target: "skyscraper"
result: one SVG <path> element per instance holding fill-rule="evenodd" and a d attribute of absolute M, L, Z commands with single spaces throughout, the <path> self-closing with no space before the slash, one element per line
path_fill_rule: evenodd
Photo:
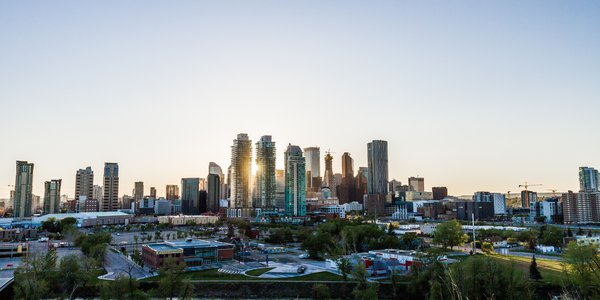
<path fill-rule="evenodd" d="M 76 181 L 75 200 L 78 201 L 80 200 L 80 196 L 84 196 L 88 199 L 94 199 L 94 194 L 93 196 L 94 190 L 93 191 L 94 186 L 93 184 L 94 178 L 94 174 L 90 166 L 85 169 L 79 169 L 76 173 Z"/>
<path fill-rule="evenodd" d="M 425 191 L 424 184 L 424 178 L 420 177 L 410 177 L 408 180 L 409 189 L 410 191 L 423 192 Z"/>
<path fill-rule="evenodd" d="M 154 187 L 150 187 L 150 197 L 156 199 L 157 197 L 156 188 Z"/>
<path fill-rule="evenodd" d="M 221 194 L 221 177 L 217 174 L 208 174 L 207 179 L 207 210 L 211 212 L 219 212 L 219 202 Z"/>
<path fill-rule="evenodd" d="M 322 184 L 320 174 L 320 147 L 310 147 L 304 148 L 304 152 L 306 163 L 306 174 L 307 190 L 314 192 L 320 190 Z"/>
<path fill-rule="evenodd" d="M 32 192 L 32 185 L 34 164 L 26 161 L 16 161 L 16 177 L 15 182 L 14 205 L 14 217 L 19 218 L 30 217 L 32 214 L 32 203 L 33 199 Z"/>
<path fill-rule="evenodd" d="M 99 201 L 101 201 L 103 198 L 103 190 L 102 186 L 98 185 L 93 185 L 93 190 L 92 199 Z"/>
<path fill-rule="evenodd" d="M 179 187 L 176 185 L 166 185 L 166 200 L 174 200 L 179 199 Z"/>
<path fill-rule="evenodd" d="M 235 208 L 247 208 L 251 207 L 251 196 L 252 190 L 251 183 L 252 149 L 251 141 L 246 133 L 237 134 L 237 139 L 234 140 L 231 149 L 231 200 L 230 205 Z"/>
<path fill-rule="evenodd" d="M 144 196 L 144 183 L 142 182 L 135 182 L 134 184 L 134 188 L 133 195 L 135 202 L 138 202 L 143 200 Z"/>
<path fill-rule="evenodd" d="M 115 211 L 119 209 L 119 200 L 118 196 L 119 188 L 119 168 L 117 163 L 105 163 L 104 172 L 104 187 L 103 198 L 102 203 L 100 207 L 101 211 Z"/>
<path fill-rule="evenodd" d="M 339 203 L 342 204 L 351 202 L 356 200 L 356 192 L 354 175 L 353 170 L 353 160 L 348 152 L 345 152 L 342 156 L 342 178 L 338 193 Z"/>
<path fill-rule="evenodd" d="M 599 191 L 599 181 L 598 172 L 595 168 L 585 167 L 580 167 L 579 170 L 580 192 L 585 192 L 590 193 Z"/>
<path fill-rule="evenodd" d="M 306 181 L 305 161 L 300 147 L 290 144 L 284 154 L 285 174 L 285 211 L 287 216 L 306 216 L 306 186 L 305 179 Z"/>
<path fill-rule="evenodd" d="M 228 198 L 227 191 L 227 186 L 226 179 L 221 167 L 217 164 L 213 162 L 209 162 L 209 174 L 215 174 L 219 176 L 220 184 L 220 195 L 218 195 L 218 200 L 222 199 L 226 199 Z"/>
<path fill-rule="evenodd" d="M 538 196 L 536 192 L 526 190 L 522 190 L 524 191 L 521 191 L 521 197 L 522 207 L 525 208 L 529 208 L 531 203 L 533 202 L 537 202 L 538 200 Z"/>
<path fill-rule="evenodd" d="M 357 195 L 356 196 L 359 203 L 363 203 L 363 196 L 368 193 L 368 182 L 369 172 L 367 167 L 359 167 L 356 178 L 356 191 Z"/>
<path fill-rule="evenodd" d="M 335 187 L 335 181 L 334 174 L 332 169 L 332 165 L 333 157 L 329 152 L 327 152 L 324 158 L 325 162 L 324 184 L 324 185 L 330 188 L 332 192 L 333 193 L 334 193 Z"/>
<path fill-rule="evenodd" d="M 367 145 L 368 171 L 369 172 L 367 189 L 369 194 L 378 194 L 384 197 L 387 195 L 388 181 L 388 149 L 387 141 L 379 140 L 374 140 Z"/>
<path fill-rule="evenodd" d="M 60 195 L 61 185 L 62 179 L 53 179 L 53 180 L 45 182 L 45 188 L 43 204 L 43 214 L 51 214 L 60 213 Z"/>
<path fill-rule="evenodd" d="M 258 169 L 256 176 L 256 206 L 263 208 L 270 208 L 274 207 L 276 188 L 276 175 L 275 171 L 276 163 L 276 151 L 275 142 L 273 142 L 271 136 L 262 136 L 260 140 L 256 144 L 256 162 Z"/>
<path fill-rule="evenodd" d="M 182 212 L 183 214 L 194 215 L 199 214 L 199 208 L 200 210 L 199 201 L 199 178 L 182 178 L 181 183 L 181 200 Z"/>

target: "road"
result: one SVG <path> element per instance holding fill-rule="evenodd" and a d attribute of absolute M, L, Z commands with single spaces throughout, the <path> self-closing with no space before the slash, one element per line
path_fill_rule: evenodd
<path fill-rule="evenodd" d="M 152 274 L 145 270 L 121 254 L 116 252 L 109 248 L 106 253 L 104 264 L 105 269 L 107 270 L 108 274 L 101 276 L 102 279 L 107 279 L 111 280 L 115 279 L 118 275 L 131 276 L 137 279 L 146 278 Z"/>

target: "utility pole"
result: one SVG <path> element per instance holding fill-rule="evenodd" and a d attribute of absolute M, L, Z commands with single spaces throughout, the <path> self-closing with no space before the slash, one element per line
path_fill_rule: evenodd
<path fill-rule="evenodd" d="M 473 243 L 473 250 L 472 248 L 473 254 L 476 254 L 476 243 L 475 226 L 474 217 L 474 213 L 472 213 L 472 227 Z"/>

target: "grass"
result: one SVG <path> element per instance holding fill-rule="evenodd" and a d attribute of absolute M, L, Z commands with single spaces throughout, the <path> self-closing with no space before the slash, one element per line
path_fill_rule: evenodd
<path fill-rule="evenodd" d="M 558 261 L 545 259 L 536 257 L 536 261 L 540 272 L 544 281 L 555 284 L 562 284 L 567 281 L 567 275 L 563 268 L 562 262 Z M 525 272 L 528 274 L 529 272 L 529 267 L 532 259 L 527 257 L 513 256 L 498 255 L 488 256 L 488 257 L 502 262 L 509 263 L 514 262 L 516 268 Z"/>
<path fill-rule="evenodd" d="M 228 274 L 219 272 L 216 268 L 211 270 L 193 271 L 184 273 L 184 277 L 189 280 L 212 281 L 228 280 L 249 281 L 293 281 L 297 280 L 302 281 L 343 281 L 343 277 L 329 272 L 319 272 L 300 276 L 287 278 L 276 278 L 272 279 L 247 276 L 243 274 Z M 155 277 L 148 278 L 141 280 L 151 282 L 160 280 L 160 275 Z M 249 271 L 247 272 L 256 271 L 262 271 L 261 275 L 272 268 L 262 268 Z"/>
<path fill-rule="evenodd" d="M 275 268 L 272 267 L 270 268 L 262 268 L 250 270 L 246 272 L 246 275 L 252 276 L 256 276 L 257 277 Z"/>

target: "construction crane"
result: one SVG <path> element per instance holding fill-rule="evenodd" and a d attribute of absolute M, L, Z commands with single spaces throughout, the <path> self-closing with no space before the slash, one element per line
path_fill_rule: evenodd
<path fill-rule="evenodd" d="M 527 182 L 526 182 L 522 185 L 517 186 L 520 187 L 524 187 L 525 189 L 525 204 L 528 205 L 529 205 L 529 187 L 532 186 L 542 186 L 542 184 L 530 184 Z"/>

